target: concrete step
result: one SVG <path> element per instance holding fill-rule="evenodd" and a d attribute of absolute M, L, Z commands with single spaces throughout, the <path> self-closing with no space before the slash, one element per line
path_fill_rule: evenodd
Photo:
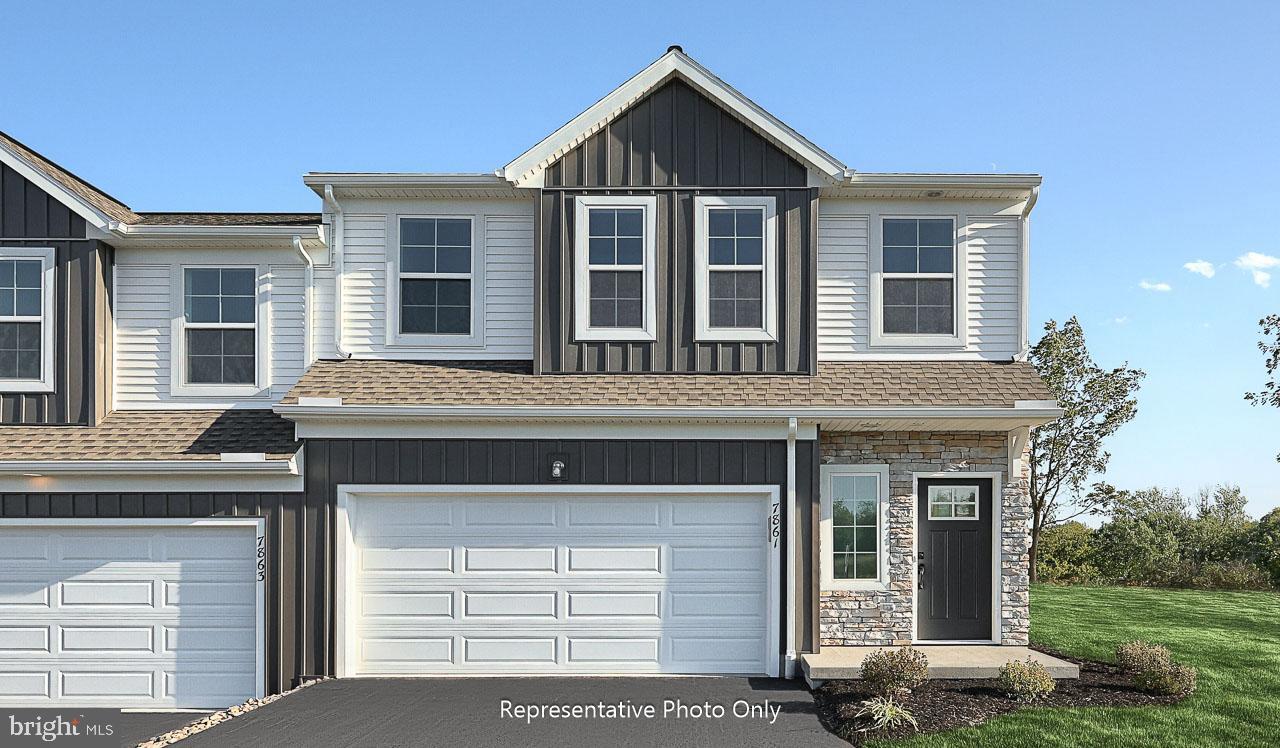
<path fill-rule="evenodd" d="M 1044 665 L 1055 679 L 1073 679 L 1079 677 L 1079 667 L 1073 663 L 1022 646 L 974 645 L 918 645 L 914 646 L 928 657 L 929 677 L 936 679 L 984 679 L 996 677 L 1001 666 L 1011 661 L 1032 659 Z M 806 678 L 814 687 L 827 680 L 860 678 L 862 659 L 872 652 L 895 647 L 856 646 L 852 647 L 823 647 L 820 652 L 801 655 L 802 668 Z"/>

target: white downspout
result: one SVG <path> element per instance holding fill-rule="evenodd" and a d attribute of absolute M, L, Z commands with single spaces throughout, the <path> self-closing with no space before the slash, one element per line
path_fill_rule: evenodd
<path fill-rule="evenodd" d="M 1029 264 L 1029 216 L 1038 199 L 1039 189 L 1038 185 L 1031 188 L 1030 194 L 1022 212 L 1020 220 L 1019 295 L 1019 314 L 1020 318 L 1019 335 L 1019 352 L 1015 357 L 1016 361 L 1026 361 L 1030 352 L 1029 313 L 1030 272 Z"/>
<path fill-rule="evenodd" d="M 798 652 L 796 618 L 798 611 L 796 596 L 797 579 L 796 560 L 797 535 L 799 514 L 797 504 L 796 478 L 797 474 L 796 445 L 798 422 L 794 416 L 788 419 L 787 452 L 787 539 L 786 543 L 787 581 L 786 651 L 784 666 L 784 674 L 787 679 L 793 679 L 796 675 L 797 653 Z"/>
<path fill-rule="evenodd" d="M 333 340 L 335 351 L 340 358 L 350 358 L 350 354 L 343 346 L 343 330 L 344 266 L 343 253 L 345 238 L 344 214 L 335 196 L 331 185 L 327 183 L 324 187 L 324 202 L 326 207 L 333 215 L 331 248 L 334 271 Z"/>
<path fill-rule="evenodd" d="M 314 265 L 313 261 L 303 246 L 302 239 L 300 235 L 293 235 L 292 240 L 294 248 L 305 264 L 304 277 L 304 297 L 303 320 L 304 342 L 304 366 L 309 366 L 313 362 L 312 351 L 312 323 L 311 319 L 313 306 Z"/>

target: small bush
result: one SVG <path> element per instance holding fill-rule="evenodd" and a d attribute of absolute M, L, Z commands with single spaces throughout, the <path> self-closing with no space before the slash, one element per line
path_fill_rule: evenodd
<path fill-rule="evenodd" d="M 919 730 L 917 722 L 909 710 L 891 698 L 883 697 L 877 697 L 862 702 L 862 707 L 854 716 L 869 720 L 871 724 L 861 729 L 862 732 L 898 727 L 905 724 L 910 724 L 914 729 Z"/>
<path fill-rule="evenodd" d="M 1274 588 L 1274 582 L 1265 570 L 1253 564 L 1239 561 L 1222 561 L 1203 564 L 1196 567 L 1183 586 L 1201 589 L 1243 590 L 1268 590 Z"/>
<path fill-rule="evenodd" d="M 1188 696 L 1196 690 L 1197 684 L 1197 672 L 1195 668 L 1177 663 L 1171 663 L 1165 666 L 1141 671 L 1134 674 L 1133 679 L 1134 685 L 1143 690 L 1159 694 L 1183 697 Z"/>
<path fill-rule="evenodd" d="M 1001 667 L 997 679 L 998 687 L 1006 694 L 1020 701 L 1031 702 L 1043 697 L 1054 691 L 1056 682 L 1045 666 L 1029 657 L 1026 661 L 1010 661 Z"/>
<path fill-rule="evenodd" d="M 1171 653 L 1167 647 L 1143 641 L 1139 640 L 1122 643 L 1116 648 L 1116 660 L 1120 668 L 1130 673 L 1134 673 L 1159 670 L 1168 668 L 1172 663 Z"/>
<path fill-rule="evenodd" d="M 861 679 L 876 695 L 887 698 L 910 691 L 924 683 L 928 676 L 928 660 L 923 652 L 907 647 L 896 649 L 886 649 L 873 652 L 864 658 L 861 665 Z"/>

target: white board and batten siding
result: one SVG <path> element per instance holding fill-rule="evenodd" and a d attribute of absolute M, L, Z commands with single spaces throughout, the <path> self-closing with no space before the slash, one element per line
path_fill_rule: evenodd
<path fill-rule="evenodd" d="M 285 395 L 306 369 L 304 332 L 305 268 L 293 250 L 280 249 L 147 249 L 117 249 L 114 283 L 115 295 L 114 389 L 116 409 L 143 409 L 151 407 L 223 407 L 234 402 L 263 409 Z M 260 395 L 254 397 L 194 396 L 174 392 L 173 376 L 178 348 L 173 339 L 173 321 L 184 313 L 180 279 L 185 266 L 257 266 L 261 293 L 266 294 L 266 319 L 259 318 L 259 335 L 266 335 L 267 380 Z"/>
<path fill-rule="evenodd" d="M 819 361 L 844 361 L 903 358 L 957 358 L 1007 360 L 1019 352 L 1020 326 L 1020 211 L 1023 204 L 999 201 L 919 203 L 826 198 L 820 201 L 818 224 L 817 332 Z M 878 231 L 874 229 L 883 216 L 910 216 L 954 216 L 957 221 L 958 247 L 957 280 L 964 348 L 899 348 L 873 345 L 872 326 L 877 318 L 871 307 Z"/>
<path fill-rule="evenodd" d="M 259 520 L 167 520 L 10 520 L 0 523 L 0 649 L 0 706 L 153 707 L 222 708 L 263 694 L 262 585 L 258 578 L 257 547 L 262 528 Z"/>
<path fill-rule="evenodd" d="M 344 200 L 343 285 L 343 345 L 354 358 L 449 359 L 531 359 L 533 352 L 533 310 L 534 206 L 532 200 Z M 480 306 L 480 344 L 466 346 L 428 345 L 389 345 L 389 289 L 395 282 L 389 264 L 398 252 L 394 227 L 399 216 L 442 216 L 471 217 L 474 222 L 473 268 L 476 287 L 475 300 Z M 333 356 L 334 267 L 330 265 L 316 268 L 315 317 L 315 352 L 320 357 Z"/>
<path fill-rule="evenodd" d="M 770 541 L 776 487 L 665 488 L 643 487 L 398 487 L 352 486 L 340 490 L 338 524 L 338 672 L 339 676 L 682 673 L 776 674 L 778 663 L 778 548 Z"/>

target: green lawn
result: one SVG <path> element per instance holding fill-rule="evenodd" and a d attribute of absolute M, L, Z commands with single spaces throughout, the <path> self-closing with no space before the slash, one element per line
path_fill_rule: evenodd
<path fill-rule="evenodd" d="M 1039 748 L 1058 746 L 1195 746 L 1199 747 L 1280 745 L 1280 593 L 1035 586 L 1032 593 L 1032 641 L 1084 658 L 1110 661 L 1116 642 L 1140 638 L 1169 645 L 1175 658 L 1199 669 L 1199 689 L 1191 698 L 1175 706 L 1135 708 L 1045 709 L 1025 710 L 973 728 L 917 738 L 894 746 L 997 746 Z"/>

